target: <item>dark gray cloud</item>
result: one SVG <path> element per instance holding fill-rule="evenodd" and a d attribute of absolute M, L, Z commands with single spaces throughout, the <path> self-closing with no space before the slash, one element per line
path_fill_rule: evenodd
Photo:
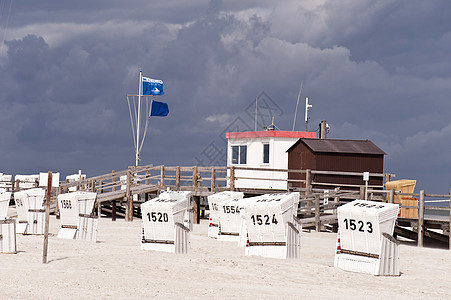
<path fill-rule="evenodd" d="M 330 137 L 371 139 L 387 153 L 385 169 L 403 178 L 417 178 L 418 186 L 436 192 L 448 192 L 451 160 L 446 149 L 451 145 L 450 114 L 451 75 L 449 66 L 451 39 L 448 2 L 400 1 L 285 1 L 278 3 L 271 1 L 80 1 L 74 4 L 49 1 L 25 3 L 2 0 L 0 35 L 5 40 L 0 46 L 0 137 L 1 173 L 34 173 L 50 169 L 67 174 L 82 169 L 91 176 L 115 169 L 123 169 L 135 162 L 126 95 L 137 93 L 139 69 L 147 76 L 165 80 L 165 95 L 157 98 L 170 104 L 170 115 L 165 118 L 152 118 L 142 157 L 144 163 L 175 165 L 193 165 L 209 146 L 223 147 L 223 133 L 237 118 L 252 128 L 254 120 L 244 111 L 263 90 L 282 110 L 275 120 L 279 128 L 291 131 L 299 83 L 304 82 L 302 97 L 308 96 L 312 104 L 310 130 L 325 118 L 331 126 Z M 303 109 L 299 109 L 296 129 L 304 130 Z"/>

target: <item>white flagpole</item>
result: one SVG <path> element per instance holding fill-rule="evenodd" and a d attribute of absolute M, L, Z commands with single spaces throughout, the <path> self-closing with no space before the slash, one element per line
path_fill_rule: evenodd
<path fill-rule="evenodd" d="M 142 84 L 142 71 L 140 71 L 139 82 L 138 104 L 137 126 L 136 131 L 137 131 L 136 140 L 136 146 L 135 165 L 138 166 L 139 164 L 139 148 L 140 142 L 139 144 L 140 132 L 140 120 L 141 104 Z"/>

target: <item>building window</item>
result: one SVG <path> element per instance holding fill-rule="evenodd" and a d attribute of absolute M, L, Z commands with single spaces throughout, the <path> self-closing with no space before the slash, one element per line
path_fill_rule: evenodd
<path fill-rule="evenodd" d="M 269 144 L 263 144 L 263 163 L 269 163 Z"/>
<path fill-rule="evenodd" d="M 246 144 L 241 146 L 232 146 L 232 164 L 246 164 L 247 148 Z"/>

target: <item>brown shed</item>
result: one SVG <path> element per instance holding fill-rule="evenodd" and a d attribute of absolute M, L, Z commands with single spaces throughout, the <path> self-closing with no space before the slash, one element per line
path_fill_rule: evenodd
<path fill-rule="evenodd" d="M 299 170 L 325 171 L 346 172 L 352 172 L 361 173 L 366 172 L 383 174 L 384 155 L 387 154 L 369 140 L 350 140 L 328 139 L 311 139 L 301 138 L 287 150 L 288 154 L 288 169 Z M 312 187 L 317 188 L 332 188 L 336 185 L 337 186 L 360 185 L 364 184 L 362 176 L 354 176 L 327 174 L 316 174 L 312 173 L 312 182 L 325 184 L 317 184 Z M 383 186 L 383 177 L 370 177 L 369 185 Z M 303 180 L 307 177 L 302 173 L 294 173 L 290 172 L 288 176 L 291 179 L 299 179 Z M 292 182 L 291 187 L 305 187 L 305 184 L 298 182 Z"/>

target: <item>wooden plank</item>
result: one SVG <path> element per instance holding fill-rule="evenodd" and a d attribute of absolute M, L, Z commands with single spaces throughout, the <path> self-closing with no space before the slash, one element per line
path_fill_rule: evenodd
<path fill-rule="evenodd" d="M 426 197 L 442 198 L 449 199 L 449 195 L 443 194 L 425 194 L 425 198 Z"/>
<path fill-rule="evenodd" d="M 180 188 L 180 168 L 178 165 L 176 168 L 176 182 L 175 187 L 176 185 L 176 190 L 179 190 Z"/>
<path fill-rule="evenodd" d="M 395 193 L 394 189 L 391 189 L 389 192 L 389 203 L 393 203 L 392 204 L 394 203 L 394 191 Z"/>
<path fill-rule="evenodd" d="M 420 247 L 423 247 L 424 229 L 424 206 L 425 194 L 424 190 L 420 190 L 419 205 L 418 224 L 418 240 L 417 238 L 418 244 L 416 244 Z"/>
<path fill-rule="evenodd" d="M 229 182 L 230 190 L 233 191 L 235 190 L 235 167 L 233 166 L 231 167 L 230 168 L 230 180 Z"/>
<path fill-rule="evenodd" d="M 331 175 L 351 176 L 358 176 L 363 177 L 363 172 L 347 172 L 333 171 L 329 171 L 311 170 L 312 174 Z M 376 173 L 370 173 L 370 177 L 382 177 L 386 176 L 384 174 Z"/>
<path fill-rule="evenodd" d="M 349 187 L 360 187 L 361 185 L 348 184 L 336 183 L 328 183 L 316 182 L 316 181 L 311 183 L 314 185 L 331 186 Z M 378 188 L 383 189 L 384 186 L 372 185 L 368 187 L 371 188 Z M 378 190 L 373 190 L 373 192 L 382 192 L 384 191 Z"/>
<path fill-rule="evenodd" d="M 251 177 L 235 176 L 235 179 L 240 179 L 255 180 L 259 180 L 265 181 L 263 180 L 272 181 L 280 181 L 301 182 L 305 182 L 305 180 L 286 179 L 272 178 L 265 178 Z"/>
<path fill-rule="evenodd" d="M 193 167 L 192 184 L 192 185 L 194 189 L 198 187 L 198 167 L 196 166 L 194 167 Z"/>
<path fill-rule="evenodd" d="M 418 233 L 414 231 L 402 227 L 396 226 L 395 225 L 394 232 L 395 234 L 401 236 L 415 241 L 418 240 Z"/>
<path fill-rule="evenodd" d="M 315 229 L 318 233 L 320 230 L 321 221 L 320 218 L 320 199 L 319 195 L 315 195 Z"/>
<path fill-rule="evenodd" d="M 447 235 L 441 234 L 437 232 L 425 229 L 424 234 L 425 236 L 430 238 L 444 243 L 448 243 L 449 239 L 449 238 Z"/>
<path fill-rule="evenodd" d="M 417 241 L 418 239 L 418 229 L 417 231 L 404 228 L 399 226 L 395 226 L 395 231 L 394 229 L 395 234 L 409 239 Z M 427 230 L 424 230 L 424 237 L 425 237 L 444 243 L 448 243 L 449 238 L 447 235 L 441 234 L 437 232 L 429 230 L 425 229 Z"/>
<path fill-rule="evenodd" d="M 193 222 L 196 224 L 200 224 L 200 196 L 193 196 L 193 203 L 194 215 Z"/>
<path fill-rule="evenodd" d="M 117 215 L 117 213 L 116 200 L 112 200 L 114 201 L 111 201 L 112 208 L 111 213 L 112 221 L 116 221 Z M 116 179 L 115 172 L 113 169 L 112 174 L 112 181 L 115 185 L 116 182 Z M 116 187 L 117 186 L 113 185 L 112 190 L 113 192 L 116 191 Z"/>
<path fill-rule="evenodd" d="M 127 174 L 126 193 L 126 221 L 132 221 L 133 219 L 133 213 L 132 209 L 133 195 L 131 194 L 132 174 L 130 170 L 128 170 Z"/>
<path fill-rule="evenodd" d="M 321 224 L 325 225 L 328 224 L 335 224 L 339 221 L 337 221 L 337 216 L 335 215 L 322 215 L 324 216 L 320 216 Z M 303 228 L 306 227 L 314 227 L 315 225 L 316 218 L 314 217 L 310 217 L 306 218 L 301 218 L 300 221 L 303 226 Z"/>
<path fill-rule="evenodd" d="M 44 235 L 43 256 L 43 261 L 41 261 L 45 264 L 47 263 L 48 245 L 49 224 L 50 204 L 51 197 L 52 183 L 52 173 L 50 170 L 48 173 L 48 179 L 46 195 L 45 206 L 45 220 Z"/>
<path fill-rule="evenodd" d="M 160 184 L 163 188 L 165 185 L 165 167 L 162 165 L 160 168 Z"/>
<path fill-rule="evenodd" d="M 215 186 L 216 178 L 216 171 L 215 167 L 212 167 L 211 170 L 211 175 L 210 184 L 211 182 L 210 186 L 211 190 L 214 190 Z"/>

